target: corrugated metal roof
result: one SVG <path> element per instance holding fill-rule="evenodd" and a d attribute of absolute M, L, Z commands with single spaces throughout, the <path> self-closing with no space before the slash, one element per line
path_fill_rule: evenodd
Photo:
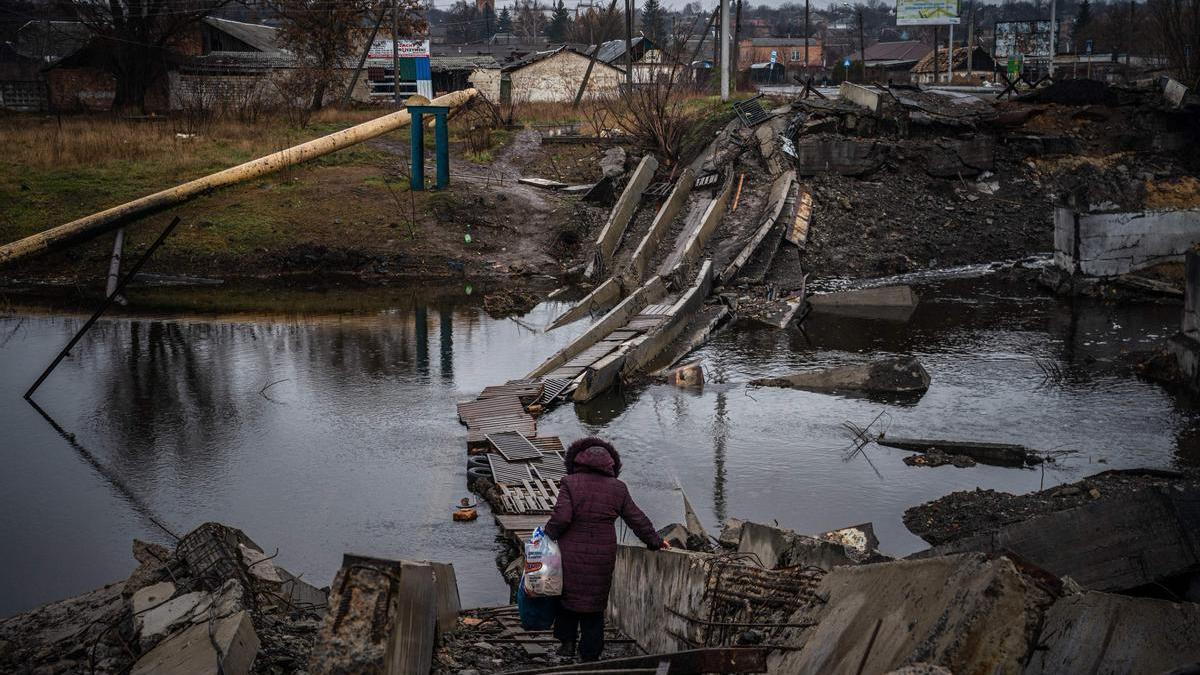
<path fill-rule="evenodd" d="M 806 38 L 750 38 L 751 45 L 755 47 L 804 47 Z M 819 41 L 814 38 L 807 38 L 807 41 L 810 46 L 819 46 Z"/>
<path fill-rule="evenodd" d="M 473 70 L 483 68 L 501 68 L 499 63 L 492 55 L 474 55 L 472 56 L 430 56 L 430 64 L 432 72 L 442 72 L 458 70 Z"/>
<path fill-rule="evenodd" d="M 611 64 L 624 57 L 625 53 L 625 41 L 623 38 L 614 40 L 607 41 L 600 44 L 597 59 L 607 64 Z M 645 39 L 642 35 L 631 39 L 631 46 L 636 50 Z M 596 46 L 590 44 L 584 53 L 590 56 Z"/>
<path fill-rule="evenodd" d="M 932 47 L 919 41 L 904 41 L 900 42 L 881 42 L 866 48 L 865 53 L 867 62 L 878 61 L 917 61 L 932 51 Z M 862 60 L 861 53 L 856 51 L 850 58 L 856 62 Z"/>
<path fill-rule="evenodd" d="M 278 44 L 279 29 L 261 24 L 255 24 L 213 17 L 206 17 L 203 21 L 210 26 L 228 34 L 261 52 L 271 53 L 284 51 Z"/>

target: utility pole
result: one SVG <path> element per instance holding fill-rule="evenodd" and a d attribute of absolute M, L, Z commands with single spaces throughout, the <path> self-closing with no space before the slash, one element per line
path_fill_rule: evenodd
<path fill-rule="evenodd" d="M 1048 68 L 1048 74 L 1052 79 L 1054 75 L 1054 60 L 1057 53 L 1057 36 L 1056 11 L 1056 4 L 1057 0 L 1051 0 L 1050 9 L 1050 60 Z"/>
<path fill-rule="evenodd" d="M 635 0 L 625 0 L 625 11 L 626 15 L 625 20 L 626 25 L 625 38 L 625 43 L 626 51 L 625 55 L 626 71 L 626 80 L 627 86 L 630 90 L 633 84 L 632 75 L 632 37 L 634 4 Z M 599 50 L 599 44 L 596 49 Z"/>
<path fill-rule="evenodd" d="M 948 76 L 947 84 L 952 84 L 953 80 L 954 44 L 954 24 L 950 23 L 948 30 L 948 47 L 947 78 Z"/>
<path fill-rule="evenodd" d="M 352 99 L 352 94 L 365 63 L 381 24 L 386 15 L 386 8 L 380 12 L 378 17 L 374 24 L 369 38 L 365 46 L 344 97 L 343 101 L 343 105 L 348 105 Z"/>
<path fill-rule="evenodd" d="M 940 31 L 938 25 L 933 25 L 933 31 L 934 35 L 933 40 L 933 57 L 932 66 L 933 80 L 932 84 L 936 85 L 939 75 L 939 67 L 938 63 Z"/>
<path fill-rule="evenodd" d="M 864 21 L 862 9 L 858 9 L 859 34 L 860 40 L 860 80 L 862 84 L 866 85 L 865 64 L 865 50 L 864 27 Z"/>
<path fill-rule="evenodd" d="M 733 79 L 733 86 L 736 91 L 737 85 L 737 73 L 740 72 L 740 43 L 742 12 L 743 0 L 736 0 L 737 5 L 736 9 L 735 26 L 733 36 L 732 65 Z"/>
<path fill-rule="evenodd" d="M 809 0 L 805 0 L 805 18 L 804 41 L 804 68 L 807 77 L 810 73 L 809 68 L 809 48 L 810 26 L 809 17 L 810 19 L 810 13 Z"/>
<path fill-rule="evenodd" d="M 968 20 L 967 55 L 967 72 L 968 82 L 973 76 L 973 61 L 974 39 L 974 2 L 970 6 L 968 14 Z"/>
<path fill-rule="evenodd" d="M 399 84 L 399 63 L 398 40 L 399 23 L 398 8 L 398 0 L 393 0 L 392 11 L 392 43 L 393 76 L 392 79 L 394 96 L 393 97 L 394 105 L 398 107 L 401 103 Z"/>
<path fill-rule="evenodd" d="M 731 17 L 729 4 L 730 0 L 720 0 L 721 13 L 720 56 L 720 94 L 722 102 L 727 102 L 730 97 L 730 59 Z"/>
<path fill-rule="evenodd" d="M 1129 78 L 1130 58 L 1132 43 L 1133 32 L 1136 25 L 1134 21 L 1135 17 L 1135 0 L 1130 0 L 1129 5 L 1129 22 L 1128 29 L 1125 33 L 1126 35 L 1126 57 L 1125 59 L 1126 71 L 1125 75 L 1127 80 Z"/>

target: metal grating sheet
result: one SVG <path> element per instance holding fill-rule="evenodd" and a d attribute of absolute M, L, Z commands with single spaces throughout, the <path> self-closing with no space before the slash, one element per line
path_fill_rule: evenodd
<path fill-rule="evenodd" d="M 493 482 L 499 485 L 520 485 L 525 482 L 533 479 L 528 463 L 512 463 L 507 461 L 501 456 L 494 453 L 487 454 L 493 477 Z"/>
<path fill-rule="evenodd" d="M 524 460 L 541 459 L 542 452 L 521 434 L 513 431 L 493 433 L 487 435 L 487 439 L 505 459 L 511 462 Z"/>
<path fill-rule="evenodd" d="M 472 422 L 475 421 L 500 416 L 525 415 L 524 409 L 518 396 L 509 395 L 494 398 L 458 403 L 457 410 L 460 421 L 469 426 L 473 426 Z"/>
<path fill-rule="evenodd" d="M 771 117 L 762 107 L 760 101 L 761 95 L 755 97 L 745 101 L 734 103 L 733 107 L 737 115 L 746 127 L 753 127 L 765 121 Z"/>
<path fill-rule="evenodd" d="M 546 378 L 543 382 L 543 387 L 541 395 L 538 400 L 538 403 L 543 404 L 550 403 L 559 397 L 571 384 L 571 379 L 567 378 Z"/>
<path fill-rule="evenodd" d="M 503 385 L 495 385 L 486 387 L 477 398 L 483 400 L 500 397 L 536 398 L 542 393 L 542 384 L 540 380 L 512 380 Z"/>
<path fill-rule="evenodd" d="M 711 173 L 703 174 L 695 180 L 694 188 L 698 189 L 715 187 L 718 183 L 720 179 L 720 175 L 717 171 Z"/>
<path fill-rule="evenodd" d="M 671 191 L 671 183 L 667 182 L 661 182 L 659 183 L 655 183 L 646 188 L 643 193 L 644 195 L 654 197 L 660 197 L 665 196 Z"/>

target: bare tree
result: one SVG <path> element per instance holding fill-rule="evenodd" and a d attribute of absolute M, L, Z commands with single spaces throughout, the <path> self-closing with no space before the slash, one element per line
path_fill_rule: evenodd
<path fill-rule="evenodd" d="M 166 74 L 167 51 L 183 38 L 186 31 L 217 9 L 229 4 L 232 0 L 109 0 L 102 2 L 95 0 L 61 0 L 67 10 L 73 13 L 94 35 L 94 44 L 105 60 L 101 65 L 116 79 L 114 109 L 134 108 L 145 112 L 147 92 Z"/>
<path fill-rule="evenodd" d="M 615 9 L 610 13 L 592 7 L 572 22 L 568 34 L 568 40 L 575 43 L 586 44 L 593 44 L 603 41 L 611 36 L 623 35 L 625 23 L 623 10 Z"/>
<path fill-rule="evenodd" d="M 374 0 L 270 0 L 271 6 L 280 18 L 280 43 L 296 57 L 296 90 L 305 95 L 310 111 L 322 108 L 326 92 L 340 84 L 346 72 L 347 65 L 361 48 L 370 31 L 371 17 L 385 10 Z M 397 11 L 402 33 L 412 35 L 425 29 L 417 0 L 403 0 L 397 3 L 388 3 L 387 11 Z"/>
<path fill-rule="evenodd" d="M 1151 31 L 1155 34 L 1157 44 L 1173 69 L 1181 80 L 1193 88 L 1200 86 L 1200 0 L 1150 0 L 1147 6 L 1152 22 Z"/>
<path fill-rule="evenodd" d="M 518 4 L 515 17 L 513 21 L 513 32 L 523 41 L 529 43 L 534 42 L 543 32 L 547 22 L 543 11 L 538 0 L 524 0 Z"/>

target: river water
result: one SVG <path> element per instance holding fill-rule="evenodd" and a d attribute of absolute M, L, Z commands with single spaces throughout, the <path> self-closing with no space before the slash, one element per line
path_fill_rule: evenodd
<path fill-rule="evenodd" d="M 0 442 L 6 465 L 0 476 L 0 617 L 124 578 L 134 566 L 129 547 L 133 538 L 171 543 L 155 520 L 180 534 L 210 519 L 241 527 L 284 566 L 319 586 L 329 584 L 344 552 L 454 562 L 464 606 L 504 603 L 508 595 L 495 566 L 496 530 L 486 510 L 475 524 L 452 523 L 449 514 L 465 492 L 464 430 L 453 407 L 486 386 L 523 375 L 585 328 L 581 322 L 549 333 L 540 331 L 565 305 L 546 302 L 518 320 L 489 318 L 473 295 L 442 290 L 433 301 L 414 294 L 380 298 L 334 315 L 305 312 L 182 316 L 120 315 L 99 322 L 34 397 L 52 424 L 20 395 L 85 319 L 80 315 L 20 309 L 0 318 Z M 1109 468 L 1140 466 L 1169 467 L 1198 460 L 1200 418 L 1194 405 L 1134 376 L 1125 353 L 1152 348 L 1177 329 L 1178 305 L 1116 305 L 1051 298 L 989 278 L 936 280 L 917 287 L 923 301 L 908 323 L 813 316 L 804 333 L 742 328 L 721 330 L 699 353 L 710 381 L 700 393 L 655 384 L 612 393 L 585 406 L 561 405 L 539 421 L 542 434 L 601 434 L 614 440 L 623 453 L 625 481 L 657 526 L 682 519 L 681 487 L 714 533 L 727 515 L 780 524 L 808 534 L 871 520 L 886 552 L 903 555 L 923 547 L 901 524 L 903 508 L 958 490 L 979 487 L 1026 492 Z M 753 378 L 895 354 L 915 354 L 932 375 L 932 387 L 919 401 L 902 404 L 744 385 Z M 851 438 L 843 423 L 867 424 L 895 435 L 1017 442 L 1064 456 L 1049 470 L 907 468 L 901 451 L 874 446 L 847 461 Z"/>

